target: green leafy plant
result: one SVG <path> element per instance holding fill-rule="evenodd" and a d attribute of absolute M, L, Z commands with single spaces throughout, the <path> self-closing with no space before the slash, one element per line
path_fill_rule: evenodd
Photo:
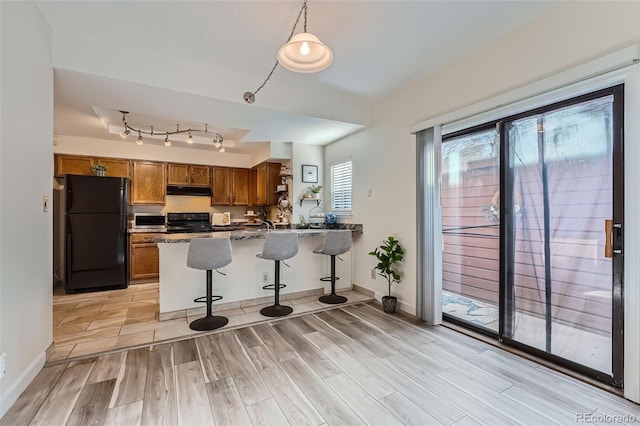
<path fill-rule="evenodd" d="M 107 171 L 107 167 L 105 164 L 99 163 L 92 166 L 92 171 L 96 172 L 97 171 Z"/>
<path fill-rule="evenodd" d="M 397 264 L 404 261 L 404 250 L 397 239 L 390 235 L 386 240 L 383 240 L 383 244 L 367 254 L 377 257 L 378 263 L 375 268 L 380 276 L 384 277 L 388 281 L 389 297 L 391 297 L 391 285 L 394 283 L 400 283 L 401 279 Z"/>
<path fill-rule="evenodd" d="M 309 187 L 309 191 L 313 193 L 318 194 L 323 187 L 322 185 L 311 185 L 311 187 Z"/>

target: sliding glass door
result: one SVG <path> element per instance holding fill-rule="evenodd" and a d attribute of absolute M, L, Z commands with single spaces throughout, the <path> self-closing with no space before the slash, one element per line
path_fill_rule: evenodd
<path fill-rule="evenodd" d="M 499 270 L 500 230 L 498 193 L 500 186 L 500 147 L 495 126 L 488 126 L 450 137 L 442 144 L 442 213 L 443 227 L 442 231 L 443 251 L 443 313 L 452 319 L 466 322 L 478 328 L 497 332 L 499 323 Z"/>
<path fill-rule="evenodd" d="M 622 90 L 620 86 L 510 117 L 482 128 L 472 129 L 444 138 L 442 152 L 443 264 L 443 312 L 447 318 L 497 337 L 503 341 L 605 381 L 622 385 L 622 271 L 623 231 Z"/>

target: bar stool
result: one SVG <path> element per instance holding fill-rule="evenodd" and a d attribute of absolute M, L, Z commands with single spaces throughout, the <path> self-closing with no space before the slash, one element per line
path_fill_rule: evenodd
<path fill-rule="evenodd" d="M 286 316 L 294 310 L 288 306 L 283 306 L 279 304 L 279 295 L 280 289 L 287 286 L 280 283 L 280 262 L 293 257 L 298 253 L 298 235 L 293 232 L 282 232 L 271 232 L 267 233 L 262 253 L 255 255 L 259 258 L 275 261 L 275 283 L 263 286 L 264 290 L 275 290 L 274 305 L 263 308 L 260 312 L 263 316 L 276 317 Z"/>
<path fill-rule="evenodd" d="M 325 235 L 322 247 L 314 251 L 314 253 L 328 255 L 330 256 L 331 276 L 320 278 L 321 281 L 331 281 L 331 293 L 327 295 L 324 295 L 319 298 L 319 302 L 330 304 L 338 304 L 347 302 L 347 297 L 337 295 L 335 292 L 335 283 L 339 278 L 335 276 L 336 256 L 347 252 L 351 248 L 352 242 L 351 230 L 329 230 Z"/>
<path fill-rule="evenodd" d="M 222 296 L 216 296 L 212 295 L 212 270 L 220 268 L 231 263 L 232 257 L 231 243 L 229 238 L 192 238 L 189 244 L 187 259 L 187 267 L 206 271 L 206 296 L 194 299 L 194 302 L 202 303 L 206 303 L 206 313 L 205 317 L 195 320 L 188 325 L 191 329 L 200 331 L 213 330 L 222 327 L 228 323 L 228 318 L 221 316 L 212 316 L 212 303 L 222 299 Z"/>

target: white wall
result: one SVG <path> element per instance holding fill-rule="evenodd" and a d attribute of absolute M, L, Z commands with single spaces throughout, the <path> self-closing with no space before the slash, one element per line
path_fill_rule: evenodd
<path fill-rule="evenodd" d="M 52 342 L 52 213 L 43 211 L 43 196 L 52 197 L 53 70 L 51 64 L 51 30 L 38 9 L 33 2 L 4 2 L 0 3 L 1 25 L 1 77 L 0 188 L 0 352 L 7 352 L 7 375 L 0 380 L 0 417 L 4 413 L 40 369 L 45 361 L 45 351 Z"/>
<path fill-rule="evenodd" d="M 502 38 L 374 104 L 369 128 L 325 147 L 325 165 L 346 155 L 351 155 L 353 162 L 353 223 L 363 223 L 365 231 L 353 248 L 354 283 L 381 293 L 386 291 L 385 282 L 379 277 L 375 280 L 370 279 L 370 270 L 375 260 L 366 254 L 390 234 L 398 237 L 407 251 L 403 280 L 392 292 L 400 299 L 402 309 L 415 314 L 416 283 L 415 138 L 408 131 L 412 124 L 477 102 L 598 57 L 616 49 L 640 40 L 640 2 L 569 2 Z M 372 188 L 372 198 L 367 197 L 367 189 Z"/>
<path fill-rule="evenodd" d="M 304 201 L 300 206 L 300 196 L 312 185 L 324 185 L 324 148 L 321 146 L 292 143 L 292 159 L 291 170 L 293 174 L 293 186 L 290 185 L 290 200 L 293 204 L 293 211 L 290 219 L 292 223 L 299 223 L 299 217 L 303 214 L 305 221 L 309 222 L 309 212 L 318 206 L 316 201 Z M 308 165 L 314 165 L 318 166 L 318 184 L 302 183 L 302 177 L 301 168 L 303 164 Z M 327 211 L 330 205 L 325 196 L 328 194 L 326 186 L 320 192 L 321 203 L 319 207 Z"/>

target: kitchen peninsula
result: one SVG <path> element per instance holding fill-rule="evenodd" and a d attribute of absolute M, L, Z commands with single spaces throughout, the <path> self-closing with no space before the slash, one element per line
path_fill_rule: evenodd
<path fill-rule="evenodd" d="M 261 253 L 265 235 L 269 232 L 296 232 L 299 237 L 299 247 L 298 254 L 286 263 L 291 267 L 281 266 L 281 281 L 288 286 L 280 291 L 282 295 L 320 289 L 324 287 L 325 292 L 329 292 L 329 283 L 323 283 L 318 279 L 329 274 L 327 256 L 312 253 L 314 249 L 320 248 L 326 229 L 301 229 L 268 231 L 264 229 L 239 231 L 186 234 L 170 234 L 158 236 L 153 240 L 158 243 L 160 268 L 159 289 L 160 320 L 171 318 L 171 313 L 202 307 L 202 303 L 195 303 L 194 299 L 203 296 L 205 291 L 205 272 L 186 267 L 187 253 L 190 239 L 194 238 L 213 237 L 230 238 L 232 243 L 233 262 L 219 271 L 224 275 L 213 273 L 213 284 L 214 294 L 223 296 L 223 300 L 215 305 L 263 298 L 272 299 L 273 291 L 262 290 L 263 285 L 274 282 L 274 262 L 257 258 L 256 254 Z M 343 279 L 338 281 L 336 287 L 341 290 L 351 288 L 351 273 L 350 252 L 345 262 L 338 262 L 349 274 L 343 274 Z M 355 239 L 362 232 L 362 225 L 342 224 L 343 229 L 350 229 Z M 263 284 L 263 273 L 268 273 L 269 282 Z M 229 309 L 235 306 L 227 305 Z"/>

